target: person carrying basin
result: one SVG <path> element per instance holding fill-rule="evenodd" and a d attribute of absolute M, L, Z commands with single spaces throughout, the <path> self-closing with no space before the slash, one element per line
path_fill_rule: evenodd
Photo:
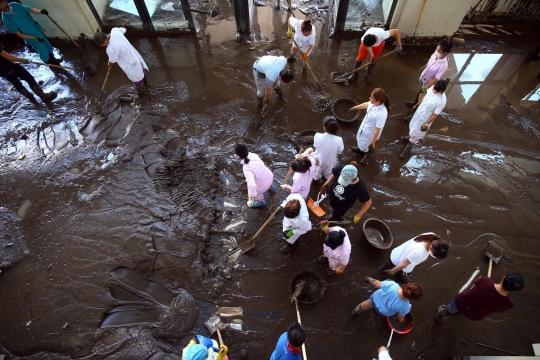
<path fill-rule="evenodd" d="M 409 125 L 409 136 L 404 136 L 400 139 L 407 142 L 407 146 L 400 155 L 400 158 L 404 159 L 408 154 L 411 148 L 424 138 L 433 122 L 443 110 L 446 104 L 447 100 L 445 93 L 449 79 L 444 80 L 438 80 L 433 87 L 431 87 L 427 90 L 427 94 L 414 114 Z"/>
<path fill-rule="evenodd" d="M 405 104 L 415 110 L 420 105 L 426 95 L 428 90 L 439 80 L 440 80 L 448 68 L 448 63 L 447 56 L 452 50 L 452 42 L 443 39 L 438 45 L 435 51 L 431 56 L 427 63 L 421 68 L 421 72 L 419 80 L 419 90 L 414 101 L 409 101 Z M 407 123 L 410 118 L 405 118 L 403 121 Z"/>
<path fill-rule="evenodd" d="M 302 360 L 302 345 L 306 342 L 307 338 L 307 333 L 298 322 L 294 322 L 279 338 L 276 347 L 271 356 L 269 360 Z"/>
<path fill-rule="evenodd" d="M 63 58 L 55 58 L 53 54 L 53 48 L 46 36 L 44 35 L 42 27 L 34 20 L 30 14 L 39 14 L 48 15 L 48 11 L 44 9 L 31 8 L 16 2 L 9 3 L 5 0 L 0 0 L 0 10 L 2 13 L 2 19 L 7 30 L 21 38 L 33 49 L 38 53 L 41 60 L 45 63 L 56 65 L 62 63 Z"/>
<path fill-rule="evenodd" d="M 111 30 L 110 34 L 99 32 L 95 33 L 94 38 L 94 42 L 99 45 L 107 48 L 106 51 L 109 57 L 108 66 L 110 69 L 116 62 L 134 84 L 138 94 L 141 95 L 145 92 L 145 88 L 148 84 L 146 79 L 146 75 L 149 70 L 144 60 L 140 54 L 130 43 L 125 36 L 126 28 L 116 27 Z"/>
<path fill-rule="evenodd" d="M 284 189 L 290 191 L 292 195 L 298 193 L 305 200 L 308 196 L 310 189 L 311 183 L 315 175 L 315 165 L 316 161 L 313 155 L 313 149 L 309 148 L 301 154 L 297 154 L 294 161 L 292 162 L 290 167 L 295 173 L 293 176 L 293 185 L 283 184 L 279 186 Z"/>
<path fill-rule="evenodd" d="M 377 142 L 381 135 L 387 118 L 390 105 L 389 99 L 383 88 L 375 88 L 370 95 L 369 101 L 353 107 L 348 111 L 354 111 L 362 109 L 367 109 L 366 114 L 360 126 L 356 136 L 358 147 L 352 147 L 350 150 L 362 156 L 373 153 Z"/>
<path fill-rule="evenodd" d="M 322 178 L 327 179 L 332 175 L 332 169 L 338 165 L 338 155 L 343 151 L 344 147 L 342 138 L 336 135 L 340 129 L 339 125 L 336 118 L 332 116 L 328 116 L 324 118 L 323 125 L 324 133 L 316 133 L 314 136 L 314 144 L 315 150 L 313 154 L 316 160 L 316 163 L 314 180 L 318 180 Z"/>
<path fill-rule="evenodd" d="M 49 92 L 45 93 L 41 87 L 36 81 L 34 77 L 23 67 L 13 62 L 20 62 L 28 65 L 28 60 L 24 58 L 20 58 L 12 55 L 3 50 L 3 45 L 0 43 L 0 76 L 10 82 L 19 93 L 29 99 L 33 103 L 37 102 L 32 94 L 24 87 L 20 80 L 25 81 L 36 95 L 38 95 L 43 102 L 49 102 L 55 99 L 57 95 L 55 92 Z"/>
<path fill-rule="evenodd" d="M 358 199 L 362 204 L 361 210 L 353 216 L 353 222 L 357 224 L 360 219 L 367 211 L 372 204 L 372 200 L 365 184 L 362 178 L 358 176 L 356 162 L 352 161 L 350 165 L 339 165 L 332 169 L 332 174 L 320 189 L 319 194 L 327 194 L 330 200 L 330 204 L 333 210 L 332 215 L 327 219 L 331 221 L 343 221 L 346 213 L 354 204 Z"/>
<path fill-rule="evenodd" d="M 476 321 L 486 318 L 496 312 L 502 313 L 512 309 L 515 305 L 509 297 L 510 292 L 522 291 L 524 284 L 524 279 L 519 273 L 512 273 L 502 277 L 501 282 L 496 284 L 488 276 L 482 276 L 474 281 L 475 286 L 472 289 L 464 291 L 458 294 L 446 305 L 440 305 L 435 318 L 436 321 L 441 321 L 447 317 L 461 313 L 471 320 Z"/>
<path fill-rule="evenodd" d="M 403 283 L 407 283 L 411 282 L 407 274 L 412 272 L 415 267 L 428 259 L 429 256 L 438 259 L 443 259 L 447 257 L 449 250 L 449 242 L 442 240 L 440 236 L 432 232 L 428 232 L 419 235 L 405 242 L 392 250 L 389 260 L 383 265 L 378 268 L 379 272 L 384 272 L 388 275 L 398 275 L 400 279 Z"/>
<path fill-rule="evenodd" d="M 382 28 L 370 28 L 362 36 L 357 58 L 356 58 L 354 70 L 360 67 L 365 59 L 372 64 L 370 67 L 374 66 L 376 61 L 384 48 L 385 44 L 385 40 L 393 36 L 396 40 L 396 52 L 401 52 L 402 49 L 400 33 L 398 29 L 392 29 L 387 31 Z M 349 76 L 348 81 L 352 81 L 356 80 L 358 76 L 358 71 Z"/>
<path fill-rule="evenodd" d="M 355 307 L 351 313 L 352 316 L 357 316 L 372 307 L 378 314 L 385 316 L 392 316 L 397 315 L 398 321 L 403 323 L 407 314 L 411 311 L 412 306 L 409 300 L 417 300 L 421 298 L 423 293 L 423 287 L 415 282 L 402 285 L 401 286 L 392 280 L 385 280 L 381 282 L 370 277 L 365 277 L 364 281 L 378 289 L 373 293 L 369 299 L 362 302 Z"/>
<path fill-rule="evenodd" d="M 293 71 L 284 69 L 287 63 L 287 59 L 283 56 L 272 56 L 268 55 L 260 58 L 253 63 L 253 73 L 257 89 L 258 106 L 262 107 L 263 103 L 269 103 L 272 89 L 274 90 L 280 99 L 283 99 L 283 93 L 281 89 L 281 83 L 285 84 L 291 82 L 294 78 Z"/>
<path fill-rule="evenodd" d="M 269 190 L 275 193 L 276 187 L 273 183 L 273 174 L 264 164 L 257 154 L 249 152 L 247 146 L 244 144 L 235 144 L 235 153 L 241 160 L 244 176 L 245 176 L 248 190 L 248 198 L 247 205 L 250 207 L 259 208 L 265 206 L 264 193 Z"/>
<path fill-rule="evenodd" d="M 325 232 L 327 236 L 324 238 L 323 253 L 317 260 L 322 264 L 328 263 L 329 267 L 326 272 L 329 275 L 342 275 L 349 262 L 351 250 L 351 245 L 349 237 L 345 229 L 339 226 L 335 226 L 329 227 L 329 221 L 324 219 L 321 223 L 321 230 Z"/>
<path fill-rule="evenodd" d="M 303 21 L 290 16 L 288 23 L 287 37 L 292 37 L 292 29 L 295 29 L 294 39 L 300 48 L 302 60 L 309 61 L 309 57 L 315 44 L 316 34 L 316 30 L 312 23 L 311 19 L 307 18 Z M 295 55 L 299 49 L 293 41 L 293 43 L 289 57 L 286 61 L 290 63 L 296 61 Z M 305 73 L 306 70 L 304 66 L 301 73 Z"/>
<path fill-rule="evenodd" d="M 280 249 L 281 253 L 286 254 L 291 252 L 293 246 L 301 235 L 305 234 L 312 229 L 312 225 L 309 219 L 309 212 L 306 203 L 301 194 L 297 193 L 293 193 L 286 198 L 280 206 L 284 209 L 283 228 L 283 236 L 287 243 Z"/>

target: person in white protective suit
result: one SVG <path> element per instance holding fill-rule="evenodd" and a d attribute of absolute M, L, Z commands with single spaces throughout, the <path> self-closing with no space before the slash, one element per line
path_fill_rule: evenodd
<path fill-rule="evenodd" d="M 383 88 L 375 88 L 371 94 L 369 101 L 353 107 L 349 110 L 352 111 L 363 109 L 367 109 L 366 114 L 357 133 L 357 141 L 358 147 L 352 147 L 351 150 L 356 153 L 362 156 L 373 153 L 377 141 L 380 137 L 387 118 L 390 105 L 389 99 Z"/>
<path fill-rule="evenodd" d="M 144 93 L 145 89 L 148 85 L 146 78 L 146 74 L 149 70 L 145 62 L 139 53 L 129 42 L 125 36 L 126 30 L 127 29 L 118 27 L 112 29 L 110 34 L 106 34 L 98 31 L 94 36 L 94 40 L 98 45 L 107 47 L 106 51 L 109 57 L 108 68 L 112 67 L 116 62 L 135 86 L 138 94 Z"/>
<path fill-rule="evenodd" d="M 280 252 L 284 254 L 290 253 L 293 244 L 295 244 L 299 237 L 312 229 L 312 225 L 309 219 L 309 212 L 305 201 L 300 194 L 296 193 L 289 195 L 281 205 L 284 210 L 283 227 L 283 234 L 287 243 L 286 245 L 281 248 Z"/>
<path fill-rule="evenodd" d="M 423 100 L 416 111 L 409 125 L 409 136 L 403 136 L 402 140 L 408 143 L 400 156 L 403 160 L 408 154 L 413 146 L 423 139 L 431 125 L 444 108 L 447 101 L 445 93 L 449 79 L 444 80 L 442 79 L 436 82 L 434 86 L 427 90 L 427 93 Z"/>

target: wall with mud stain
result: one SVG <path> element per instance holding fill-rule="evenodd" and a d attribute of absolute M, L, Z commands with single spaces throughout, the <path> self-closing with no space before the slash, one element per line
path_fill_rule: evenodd
<path fill-rule="evenodd" d="M 468 11 L 464 19 L 464 23 L 492 22 L 511 21 L 540 21 L 540 8 L 538 0 L 481 0 Z"/>

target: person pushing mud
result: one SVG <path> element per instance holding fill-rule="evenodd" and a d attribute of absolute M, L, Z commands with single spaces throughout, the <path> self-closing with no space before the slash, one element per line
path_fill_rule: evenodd
<path fill-rule="evenodd" d="M 146 78 L 146 74 L 148 71 L 148 67 L 140 54 L 129 42 L 125 36 L 126 30 L 125 28 L 117 27 L 112 29 L 110 34 L 106 34 L 98 31 L 94 36 L 94 40 L 98 45 L 107 47 L 106 51 L 109 57 L 108 68 L 112 67 L 116 62 L 134 84 L 138 94 L 140 95 L 144 93 L 145 89 L 148 85 Z"/>
<path fill-rule="evenodd" d="M 294 78 L 293 71 L 284 69 L 287 63 L 287 59 L 283 56 L 272 56 L 268 55 L 260 58 L 253 63 L 253 73 L 257 89 L 258 106 L 262 107 L 264 103 L 269 103 L 272 89 L 274 90 L 280 99 L 283 99 L 283 93 L 281 89 L 281 83 L 290 83 Z"/>
<path fill-rule="evenodd" d="M 297 43 L 300 48 L 301 58 L 305 61 L 309 61 L 309 57 L 315 44 L 316 34 L 315 28 L 312 24 L 311 19 L 307 18 L 303 21 L 302 21 L 291 16 L 289 19 L 288 26 L 287 36 L 292 38 L 292 29 L 294 28 L 295 32 L 294 37 L 294 42 L 292 46 L 289 58 L 286 61 L 290 63 L 296 61 L 295 55 L 298 50 Z M 305 73 L 305 67 L 302 68 L 302 73 Z"/>

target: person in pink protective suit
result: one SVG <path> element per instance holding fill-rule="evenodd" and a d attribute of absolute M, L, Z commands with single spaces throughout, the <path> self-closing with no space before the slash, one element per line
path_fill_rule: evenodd
<path fill-rule="evenodd" d="M 311 183 L 315 175 L 315 165 L 316 161 L 313 155 L 313 148 L 309 148 L 301 154 L 296 155 L 296 159 L 291 164 L 291 169 L 296 172 L 293 177 L 293 183 L 292 187 L 286 184 L 279 185 L 284 189 L 289 190 L 293 194 L 299 193 L 305 201 L 308 196 L 311 184 Z"/>
<path fill-rule="evenodd" d="M 269 190 L 275 192 L 276 188 L 273 184 L 273 174 L 264 164 L 257 154 L 249 152 L 246 144 L 235 144 L 235 153 L 242 159 L 241 162 L 243 166 L 243 172 L 245 176 L 248 189 L 248 197 L 247 205 L 250 207 L 259 208 L 265 206 L 264 193 Z"/>
<path fill-rule="evenodd" d="M 350 260 L 351 246 L 350 240 L 346 231 L 344 228 L 337 226 L 329 227 L 329 220 L 321 221 L 321 230 L 328 234 L 324 240 L 323 251 L 324 254 L 318 258 L 318 262 L 322 264 L 328 262 L 329 267 L 326 271 L 328 275 L 342 275 Z"/>

